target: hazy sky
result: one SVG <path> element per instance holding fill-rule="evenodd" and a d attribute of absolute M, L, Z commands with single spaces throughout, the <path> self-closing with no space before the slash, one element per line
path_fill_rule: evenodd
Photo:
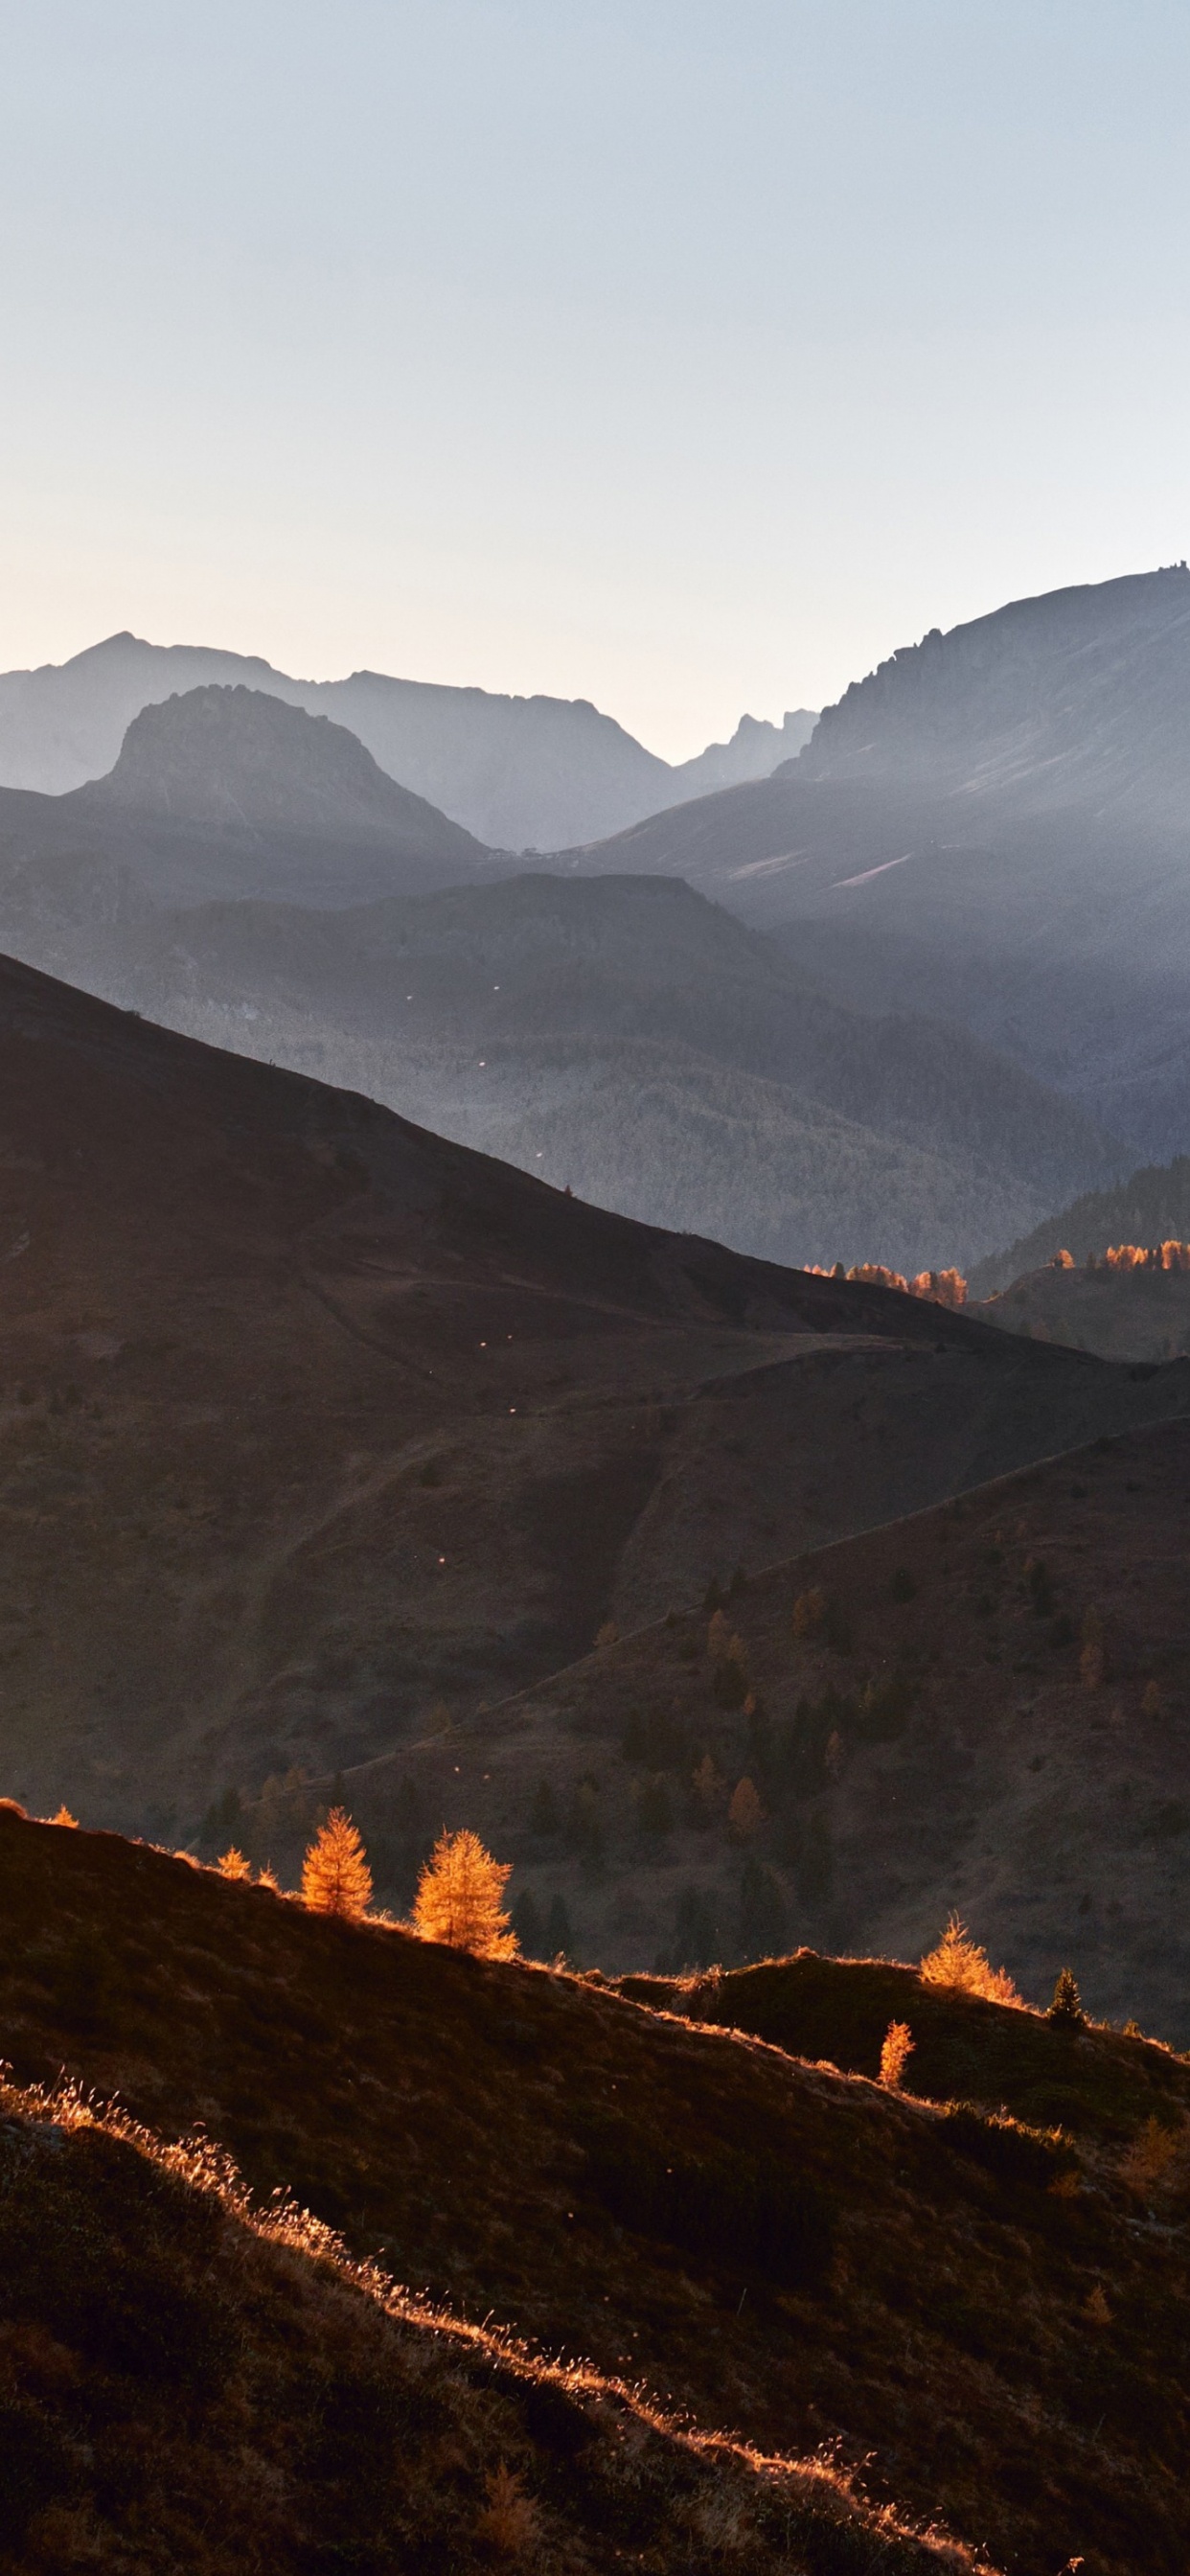
<path fill-rule="evenodd" d="M 1179 0 L 520 0 L 0 0 L 0 668 L 62 658 L 113 630 L 254 650 L 312 677 L 366 665 L 416 677 L 591 697 L 672 757 L 756 714 L 826 701 L 895 645 L 1028 592 L 1167 562 L 1190 552 L 1190 6 Z"/>

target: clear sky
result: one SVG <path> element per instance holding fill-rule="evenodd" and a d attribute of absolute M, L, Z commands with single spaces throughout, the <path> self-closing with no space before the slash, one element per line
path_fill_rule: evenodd
<path fill-rule="evenodd" d="M 731 728 L 739 715 L 825 702 L 895 645 L 1028 592 L 1147 567 L 1190 554 L 1190 16 L 1186 0 L 0 0 L 0 668 L 60 659 L 115 629 L 257 651 L 309 677 L 369 666 L 421 678 L 591 697 L 672 758 Z"/>

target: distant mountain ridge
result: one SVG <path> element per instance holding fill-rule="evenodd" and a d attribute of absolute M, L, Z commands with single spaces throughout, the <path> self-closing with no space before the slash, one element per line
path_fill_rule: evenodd
<path fill-rule="evenodd" d="M 432 805 L 390 779 L 347 729 L 254 690 L 211 683 L 143 710 L 130 726 L 110 775 L 56 798 L 0 788 L 0 910 L 14 930 L 33 919 L 131 920 L 154 906 L 261 897 L 325 906 L 418 892 L 481 875 L 502 863 Z"/>
<path fill-rule="evenodd" d="M 205 685 L 245 686 L 347 725 L 391 778 L 435 805 L 489 847 L 549 850 L 603 837 L 665 806 L 771 770 L 808 740 L 815 719 L 803 709 L 786 715 L 781 727 L 744 716 L 733 738 L 676 767 L 664 762 L 586 700 L 507 696 L 479 689 L 410 681 L 362 670 L 339 682 L 308 682 L 286 675 L 262 659 L 205 647 L 155 646 L 124 631 L 63 663 L 0 675 L 0 784 L 57 795 L 111 770 L 129 723 L 148 705 Z"/>
<path fill-rule="evenodd" d="M 566 853 L 567 867 L 673 872 L 795 946 L 799 960 L 840 1002 L 871 1011 L 922 1011 L 958 1024 L 1070 1094 L 1141 1156 L 1169 1156 L 1190 1139 L 1190 572 L 1182 565 L 1025 601 L 897 652 L 821 716 L 809 747 L 772 775 L 646 819 L 596 849 Z"/>
<path fill-rule="evenodd" d="M 943 634 L 935 629 L 914 646 L 902 647 L 822 714 L 798 765 L 800 775 L 825 780 L 894 780 L 938 794 L 960 792 L 973 804 L 1006 797 L 1020 810 L 1045 811 L 1090 801 L 1099 813 L 1125 801 L 1152 823 L 1183 824 L 1190 790 L 1190 572 L 1183 565 L 1021 600 Z"/>

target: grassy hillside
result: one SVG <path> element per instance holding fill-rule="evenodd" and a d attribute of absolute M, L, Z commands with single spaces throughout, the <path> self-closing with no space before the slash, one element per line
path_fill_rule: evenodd
<path fill-rule="evenodd" d="M 318 2477 L 339 2497 L 359 2566 L 379 2564 L 368 2512 L 424 2513 L 435 2546 L 469 2546 L 490 2468 L 506 2462 L 541 2506 L 545 2564 L 614 2566 L 618 2548 L 661 2549 L 660 2528 L 705 2513 L 703 2555 L 729 2547 L 731 2521 L 764 2526 L 797 2483 L 637 2424 L 640 2402 L 601 2393 L 600 2380 L 628 2380 L 704 2426 L 728 2424 L 761 2453 L 828 2446 L 899 2512 L 938 2518 L 1020 2576 L 1043 2576 L 1080 2553 L 1088 2576 L 1181 2568 L 1188 2418 L 1183 2369 L 1186 2065 L 1155 2044 L 1094 2030 L 1081 2035 L 969 1996 L 928 1994 L 911 1974 L 857 1961 L 823 1973 L 808 2028 L 788 2012 L 778 2045 L 686 2016 L 702 2001 L 672 1987 L 643 2003 L 560 1973 L 477 1962 L 379 1925 L 344 1926 L 146 1847 L 25 1820 L 0 1810 L 5 2035 L 19 2085 L 73 2074 L 164 2136 L 201 2122 L 261 2197 L 283 2186 L 420 2296 L 398 2304 L 396 2339 L 308 2238 L 242 2247 L 234 2208 L 180 2215 L 175 2183 L 67 2120 L 53 2156 L 7 2149 L 0 2298 L 17 2330 L 97 2339 L 80 2398 L 126 2423 L 137 2367 L 175 2378 L 170 2418 L 146 2389 L 138 2407 L 183 2463 L 175 2531 L 183 2532 L 203 2447 L 237 2404 L 241 2443 L 223 2471 L 234 2499 L 257 2437 L 262 2517 L 309 2516 L 302 2566 L 332 2564 Z M 588 2363 L 594 2380 L 553 2382 L 534 2412 L 517 2359 L 446 2328 L 428 2352 L 426 2298 Z M 823 2494 L 817 2528 L 789 2513 L 786 2564 L 817 2573 L 930 2564 L 833 2518 Z M 921 2031 L 922 2090 L 895 2095 L 847 2068 L 870 2047 L 890 1998 Z M 98 2509 L 125 2515 L 163 2474 L 143 2436 L 123 2442 L 124 2484 L 106 2474 Z M 758 2021 L 807 1973 L 799 1961 L 730 1987 L 724 2005 Z M 1062 2128 L 1002 2114 L 1002 2099 L 1047 2086 L 1065 2102 Z M 416 2462 L 392 2468 L 391 2425 L 420 2389 Z M 51 2347 L 39 2374 L 59 2419 L 71 2406 L 71 2366 Z M 634 2524 L 611 2458 L 617 2447 L 642 2483 Z M 55 2234 L 53 2195 L 92 2223 Z M 609 2461 L 575 2428 L 574 2407 L 589 2409 Z M 834 2064 L 789 2055 L 800 2035 Z M 31 2270 L 30 2240 L 54 2259 Z M 28 2107 L 6 2103 L 19 2135 Z"/>
<path fill-rule="evenodd" d="M 198 2141 L 177 2147 L 71 2093 L 32 2092 L 0 2085 L 0 2497 L 0 2567 L 220 2571 L 460 2571 L 546 2565 L 570 2576 L 624 2562 L 658 2571 L 672 2567 L 675 2532 L 693 2576 L 721 2565 L 725 2548 L 743 2576 L 774 2570 L 915 2576 L 975 2566 L 967 2551 L 932 2543 L 856 2500 L 844 2473 L 823 2462 L 790 2463 L 674 2422 L 641 2394 L 583 2364 L 556 2367 L 492 2328 L 473 2326 L 396 2288 L 376 2265 L 354 2263 L 331 2233 L 292 2203 L 255 2205 L 224 2155 Z"/>

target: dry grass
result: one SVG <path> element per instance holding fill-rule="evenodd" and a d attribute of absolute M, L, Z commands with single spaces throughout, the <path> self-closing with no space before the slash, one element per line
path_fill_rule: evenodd
<path fill-rule="evenodd" d="M 324 2569 L 479 2571 L 495 2559 L 580 2576 L 622 2558 L 658 2574 L 672 2566 L 674 2531 L 684 2532 L 683 2567 L 707 2576 L 727 2552 L 743 2576 L 814 2575 L 975 2576 L 985 2562 L 860 2501 L 837 2465 L 785 2461 L 679 2424 L 637 2392 L 582 2365 L 553 2365 L 514 2340 L 409 2297 L 374 2263 L 353 2261 L 334 2232 L 285 2197 L 257 2209 L 229 2157 L 202 2136 L 165 2144 L 118 2110 L 102 2110 L 71 2087 L 48 2093 L 0 2087 L 0 2568 L 137 2570 L 137 2575 Z"/>

